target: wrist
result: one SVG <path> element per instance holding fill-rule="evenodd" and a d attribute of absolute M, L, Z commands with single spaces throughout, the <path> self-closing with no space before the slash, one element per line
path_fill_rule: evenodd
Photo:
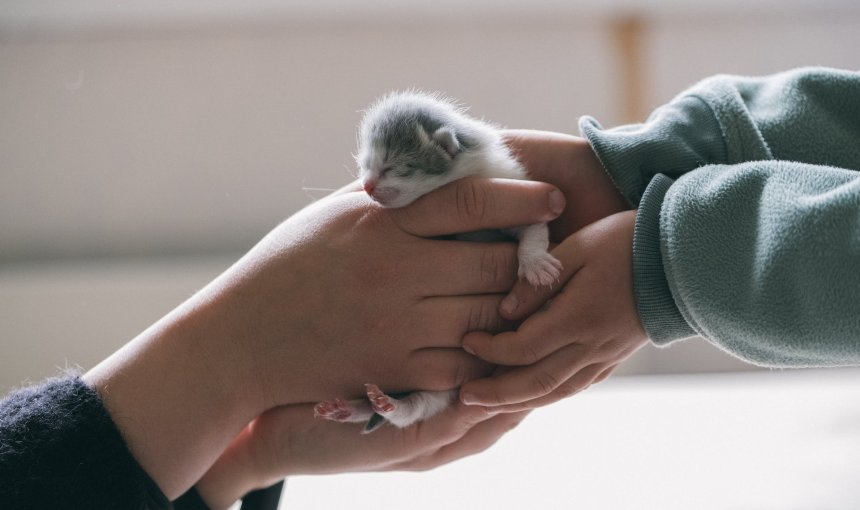
<path fill-rule="evenodd" d="M 567 223 L 561 226 L 564 232 L 574 232 L 594 222 L 618 212 L 631 209 L 629 205 L 615 185 L 587 140 L 583 138 L 570 136 L 565 142 L 563 171 L 556 184 L 568 198 L 569 211 L 561 219 Z"/>
<path fill-rule="evenodd" d="M 213 327 L 219 318 L 212 315 L 217 309 L 217 295 L 207 291 L 208 287 L 185 302 L 83 376 L 84 382 L 96 390 L 136 460 L 157 484 L 168 498 L 173 499 L 187 490 L 206 470 L 236 435 L 257 413 L 258 403 L 248 399 L 248 386 L 243 383 L 242 367 L 225 347 L 232 338 Z"/>
<path fill-rule="evenodd" d="M 559 240 L 589 224 L 617 212 L 630 209 L 629 205 L 616 187 L 587 140 L 581 137 L 565 134 L 545 131 L 511 130 L 504 134 L 518 159 L 527 167 L 530 178 L 552 184 L 559 188 L 568 200 L 566 210 L 559 218 L 551 222 L 553 237 Z"/>
<path fill-rule="evenodd" d="M 588 194 L 582 199 L 588 200 L 592 195 L 600 195 L 606 202 L 603 206 L 604 211 L 612 211 L 611 214 L 632 208 L 614 182 L 611 176 L 603 165 L 594 149 L 586 138 L 577 137 L 572 143 L 571 156 L 572 175 L 579 177 L 573 179 L 574 184 L 588 186 L 598 193 Z"/>

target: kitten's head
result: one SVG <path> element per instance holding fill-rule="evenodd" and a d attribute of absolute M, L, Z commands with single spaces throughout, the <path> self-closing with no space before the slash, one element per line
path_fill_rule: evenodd
<path fill-rule="evenodd" d="M 359 136 L 359 151 L 356 157 L 359 169 L 359 176 L 366 192 L 376 201 L 385 207 L 403 207 L 423 195 L 462 176 L 456 175 L 454 163 L 455 159 L 468 146 L 468 142 L 458 130 L 458 113 L 455 106 L 449 102 L 430 95 L 415 93 L 401 93 L 386 96 L 369 109 L 362 121 Z"/>

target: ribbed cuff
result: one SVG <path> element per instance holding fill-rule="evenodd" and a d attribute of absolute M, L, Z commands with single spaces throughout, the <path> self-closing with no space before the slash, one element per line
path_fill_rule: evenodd
<path fill-rule="evenodd" d="M 631 206 L 638 207 L 646 187 L 655 175 L 662 174 L 675 178 L 706 164 L 723 163 L 726 158 L 726 148 L 721 127 L 709 105 L 696 96 L 681 96 L 670 103 L 654 111 L 645 123 L 605 129 L 593 117 L 585 116 L 579 120 L 580 132 L 589 142 L 610 178 Z"/>
<path fill-rule="evenodd" d="M 634 233 L 633 252 L 633 281 L 638 310 L 643 326 L 654 344 L 666 345 L 676 340 L 697 335 L 682 316 L 673 298 L 664 270 L 661 251 L 660 218 L 661 207 L 665 196 L 674 180 L 659 174 L 651 180 L 639 204 Z"/>
<path fill-rule="evenodd" d="M 644 185 L 639 167 L 640 160 L 634 153 L 638 139 L 629 137 L 619 137 L 617 131 L 625 129 L 626 127 L 616 128 L 614 135 L 608 135 L 601 124 L 594 118 L 590 116 L 584 116 L 579 119 L 579 127 L 581 135 L 586 138 L 610 179 L 631 207 L 637 208 Z"/>

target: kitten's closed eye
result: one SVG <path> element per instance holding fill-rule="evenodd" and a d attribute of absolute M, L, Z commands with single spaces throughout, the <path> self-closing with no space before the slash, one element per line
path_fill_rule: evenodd
<path fill-rule="evenodd" d="M 414 165 L 410 164 L 406 164 L 397 168 L 393 174 L 399 177 L 406 177 L 410 176 L 415 173 L 418 169 L 418 167 Z"/>

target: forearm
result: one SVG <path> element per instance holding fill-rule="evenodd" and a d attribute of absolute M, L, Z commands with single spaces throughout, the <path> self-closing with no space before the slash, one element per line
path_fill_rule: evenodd
<path fill-rule="evenodd" d="M 698 333 L 748 361 L 771 366 L 822 366 L 860 363 L 860 234 L 857 219 L 860 208 L 860 172 L 791 162 L 771 161 L 729 166 L 709 166 L 687 174 L 676 182 L 659 175 L 649 187 L 638 214 L 634 250 L 635 285 L 639 311 L 648 334 L 658 345 Z"/>
<path fill-rule="evenodd" d="M 655 111 L 645 123 L 605 129 L 594 118 L 586 116 L 581 118 L 579 124 L 582 134 L 588 141 L 614 184 L 632 207 L 637 207 L 650 180 L 659 173 L 675 178 L 703 165 L 729 162 L 720 126 L 708 104 L 694 96 L 683 95 Z"/>
<path fill-rule="evenodd" d="M 860 131 L 860 73 L 820 68 L 803 68 L 765 77 L 717 76 L 705 80 L 683 92 L 670 102 L 654 111 L 644 123 L 605 129 L 592 117 L 583 117 L 580 121 L 580 129 L 594 149 L 610 177 L 631 205 L 637 206 L 647 185 L 659 173 L 675 179 L 706 164 L 733 164 L 763 160 L 786 160 L 858 170 L 860 166 L 859 150 L 856 144 Z"/>
<path fill-rule="evenodd" d="M 186 490 L 203 474 L 238 433 L 261 409 L 261 397 L 252 390 L 253 374 L 248 373 L 249 363 L 235 346 L 245 340 L 222 308 L 225 304 L 223 294 L 211 289 L 213 285 L 193 297 L 83 376 L 83 380 L 97 391 L 135 458 L 169 498 L 173 499 Z"/>

